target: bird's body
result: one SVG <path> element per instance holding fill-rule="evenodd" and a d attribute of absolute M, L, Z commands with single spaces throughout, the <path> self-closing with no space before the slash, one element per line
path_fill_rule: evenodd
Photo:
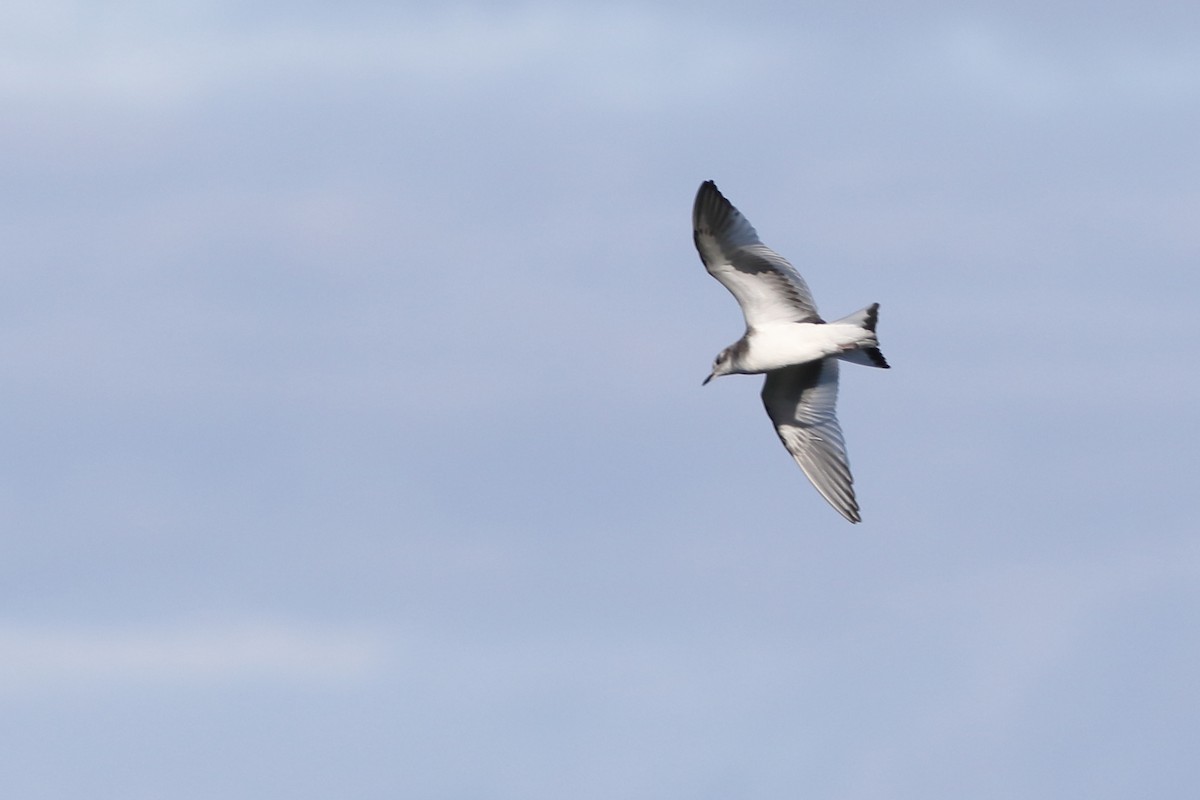
<path fill-rule="evenodd" d="M 708 380 L 727 374 L 767 374 L 761 398 L 783 444 L 827 501 L 852 523 L 861 520 L 836 411 L 839 360 L 885 368 L 889 367 L 877 345 L 878 303 L 828 324 L 819 315 L 806 283 L 787 261 L 761 242 L 748 220 L 723 196 L 712 181 L 704 182 L 697 193 L 693 211 L 694 242 L 707 270 L 734 294 L 746 320 L 746 331 L 742 338 L 718 354 Z"/>
<path fill-rule="evenodd" d="M 865 346 L 874 346 L 874 336 L 857 324 L 840 322 L 830 323 L 799 322 L 774 324 L 748 330 L 742 340 L 746 344 L 741 347 L 734 346 L 730 374 L 753 374 L 764 373 L 833 356 L 838 356 Z"/>

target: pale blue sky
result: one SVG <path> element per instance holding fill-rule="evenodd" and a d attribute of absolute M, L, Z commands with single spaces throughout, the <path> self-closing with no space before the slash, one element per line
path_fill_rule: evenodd
<path fill-rule="evenodd" d="M 511 800 L 812 797 L 836 800 L 1187 797 L 1200 780 L 1192 745 L 1200 735 L 1200 562 L 1193 300 L 1200 294 L 1200 12 L 1190 3 L 939 4 L 880 9 L 871 3 L 468 4 L 129 2 L 15 2 L 0 11 L 0 198 L 4 206 L 0 346 L 5 412 L 0 420 L 0 785 L 15 798 L 446 798 Z M 704 272 L 691 244 L 690 205 L 698 183 L 710 177 L 806 277 L 827 317 L 881 302 L 880 338 L 893 370 L 843 369 L 841 412 L 865 523 L 850 527 L 822 501 L 780 446 L 758 402 L 759 379 L 730 377 L 700 388 L 715 353 L 742 332 L 734 300 Z"/>

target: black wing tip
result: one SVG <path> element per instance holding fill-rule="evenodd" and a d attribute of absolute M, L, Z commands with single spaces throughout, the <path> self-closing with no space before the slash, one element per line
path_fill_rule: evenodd
<path fill-rule="evenodd" d="M 695 198 L 693 212 L 693 228 L 699 231 L 702 227 L 708 232 L 721 229 L 727 225 L 730 219 L 738 213 L 732 204 L 721 192 L 712 179 L 701 182 Z"/>
<path fill-rule="evenodd" d="M 702 203 L 728 203 L 728 201 L 718 188 L 713 180 L 705 180 L 701 184 L 697 191 L 696 198 L 696 204 L 698 208 Z"/>

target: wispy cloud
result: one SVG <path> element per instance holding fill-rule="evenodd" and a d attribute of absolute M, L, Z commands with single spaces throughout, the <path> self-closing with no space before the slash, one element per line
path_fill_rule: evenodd
<path fill-rule="evenodd" d="M 121 22 L 81 13 L 8 13 L 9 34 L 0 33 L 0 96 L 30 100 L 51 97 L 73 100 L 115 101 L 132 105 L 167 103 L 262 82 L 353 79 L 389 83 L 402 92 L 473 90 L 522 75 L 553 76 L 596 100 L 627 103 L 652 96 L 658 101 L 682 91 L 694 99 L 723 85 L 729 87 L 767 62 L 766 51 L 750 32 L 727 31 L 721 49 L 712 49 L 699 22 L 660 10 L 636 8 L 538 7 L 458 7 L 433 12 L 393 11 L 370 16 L 348 15 L 327 25 L 292 24 L 284 14 L 268 24 L 233 27 L 198 10 L 170 14 L 130 13 Z"/>
<path fill-rule="evenodd" d="M 0 624 L 0 695 L 38 687 L 85 687 L 101 684 L 155 683 L 164 685 L 221 683 L 269 680 L 309 682 L 335 682 L 360 680 L 381 666 L 383 655 L 380 639 L 368 633 L 259 622 L 218 625 L 211 624 L 173 628 L 99 627 L 59 627 Z"/>

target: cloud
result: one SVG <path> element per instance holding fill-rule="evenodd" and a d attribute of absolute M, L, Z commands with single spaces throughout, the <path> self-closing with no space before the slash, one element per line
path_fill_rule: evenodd
<path fill-rule="evenodd" d="M 0 624 L 0 694 L 10 694 L 33 688 L 89 687 L 98 684 L 206 684 L 254 681 L 339 682 L 360 680 L 378 668 L 384 658 L 378 638 L 359 631 L 313 629 L 284 624 L 247 622 L 224 625 L 203 625 L 176 628 L 94 627 L 60 627 Z"/>
<path fill-rule="evenodd" d="M 547 84 L 570 89 L 572 96 L 624 106 L 666 101 L 699 101 L 777 63 L 773 52 L 786 52 L 785 61 L 812 49 L 792 30 L 787 48 L 764 47 L 760 37 L 777 35 L 744 25 L 727 31 L 720 48 L 714 48 L 701 20 L 664 9 L 515 6 L 506 8 L 457 6 L 433 12 L 402 9 L 370 13 L 348 13 L 321 25 L 282 14 L 247 25 L 178 4 L 168 13 L 137 12 L 134 3 L 117 20 L 71 11 L 62 3 L 58 12 L 7 13 L 8 35 L 0 34 L 0 96 L 36 103 L 52 99 L 140 106 L 171 104 L 260 85 L 312 88 L 326 82 L 387 86 L 402 94 L 432 99 L 504 85 L 519 81 L 525 93 Z"/>

